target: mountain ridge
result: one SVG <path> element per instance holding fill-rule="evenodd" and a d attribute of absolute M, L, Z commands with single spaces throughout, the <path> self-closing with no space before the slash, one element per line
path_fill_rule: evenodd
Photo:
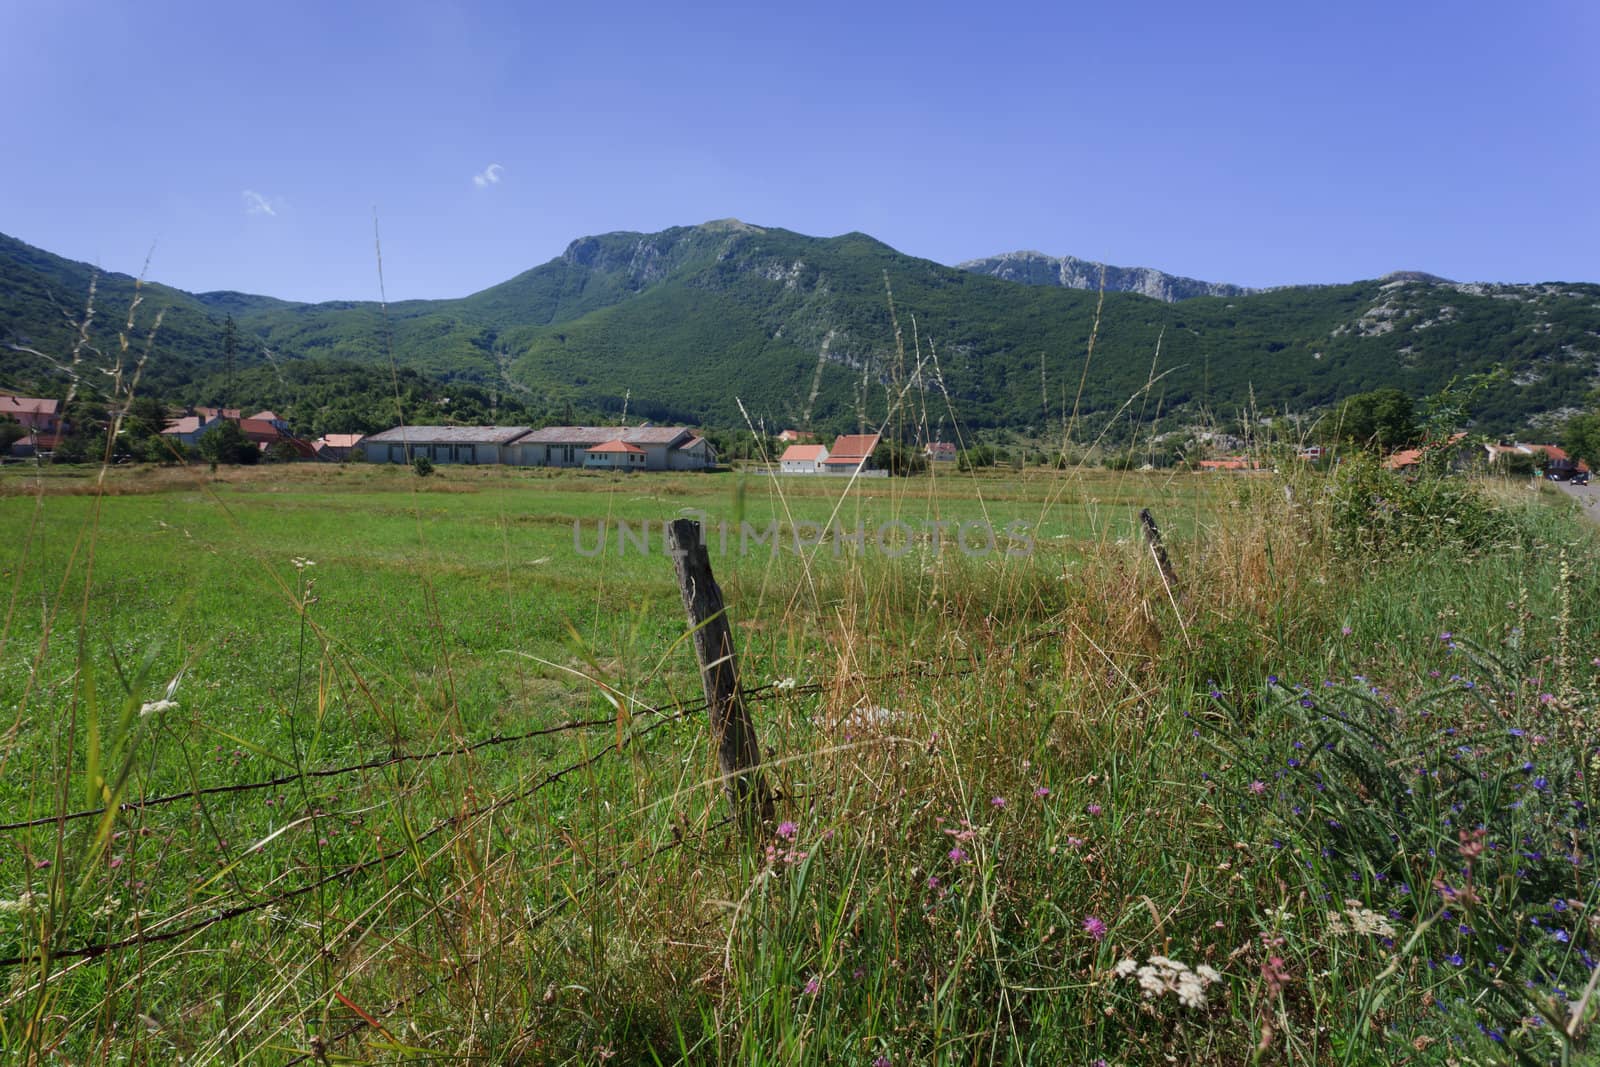
<path fill-rule="evenodd" d="M 1551 283 L 1523 287 L 1452 282 L 1411 271 L 1361 282 L 1159 301 L 1135 292 L 1095 291 L 1016 281 L 908 256 L 864 233 L 818 238 L 732 219 L 651 232 L 620 231 L 577 238 L 558 256 L 475 294 L 446 300 L 296 302 L 223 290 L 196 294 L 147 283 L 142 314 L 166 311 L 146 373 L 147 384 L 171 398 L 210 403 L 222 400 L 220 341 L 226 315 L 238 324 L 238 366 L 303 359 L 413 368 L 436 379 L 520 396 L 553 412 L 572 402 L 596 410 L 728 426 L 742 426 L 746 411 L 768 422 L 845 429 L 880 420 L 911 384 L 919 418 L 1058 435 L 1081 377 L 1080 415 L 1109 421 L 1143 390 L 1168 420 L 1196 419 L 1220 406 L 1309 411 L 1353 393 L 1392 383 L 1420 397 L 1458 376 L 1505 367 L 1515 381 L 1490 399 L 1481 415 L 1484 426 L 1508 430 L 1579 404 L 1600 373 L 1600 286 Z M 61 309 L 80 306 L 95 269 L 0 236 L 0 345 L 25 345 L 59 358 L 75 336 Z M 101 273 L 92 344 L 111 353 L 134 288 L 129 276 Z M 14 346 L 0 372 L 0 386 L 54 381 L 50 362 L 19 356 Z M 1091 333 L 1097 337 L 1087 379 L 1082 376 Z"/>
<path fill-rule="evenodd" d="M 1225 283 L 1209 282 L 1144 267 L 1120 267 L 1067 255 L 1055 256 L 1032 250 L 1022 250 L 957 263 L 957 268 L 1026 284 L 1054 286 L 1084 290 L 1099 290 L 1103 284 L 1107 292 L 1133 292 L 1170 303 L 1202 296 L 1228 297 L 1249 295 L 1263 290 Z"/>

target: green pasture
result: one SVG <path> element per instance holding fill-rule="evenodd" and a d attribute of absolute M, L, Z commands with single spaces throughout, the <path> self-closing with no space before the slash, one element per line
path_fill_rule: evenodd
<path fill-rule="evenodd" d="M 1391 1046 L 1351 1043 L 1368 989 L 1447 990 L 1419 963 L 1337 941 L 1320 923 L 1321 870 L 1276 850 L 1289 815 L 1246 817 L 1249 781 L 1284 775 L 1285 741 L 1316 725 L 1319 694 L 1382 687 L 1386 704 L 1510 672 L 1496 714 L 1569 739 L 1600 663 L 1600 590 L 1593 536 L 1558 498 L 1505 487 L 1444 503 L 1383 479 L 1345 499 L 1366 513 L 1342 519 L 1334 483 L 1310 472 L 1250 477 L 1044 470 L 859 481 L 738 473 L 626 476 L 447 467 L 424 479 L 400 467 L 1 471 L 0 794 L 1 1047 L 38 1062 L 301 1062 L 322 1047 L 352 1062 L 1094 1062 L 1241 1062 L 1270 1021 L 1276 1055 L 1317 1064 Z M 706 518 L 783 824 L 750 844 L 727 821 L 662 523 L 682 515 Z M 1164 953 L 1223 973 L 1206 1012 L 1151 1010 L 1111 972 L 1120 958 Z M 1307 916 L 1281 949 L 1301 984 L 1276 1005 L 1262 999 L 1257 945 L 1283 910 Z M 1180 586 L 1163 585 L 1136 526 L 1146 506 L 1164 527 Z M 1370 527 L 1404 506 L 1423 510 L 1423 539 L 1381 541 Z M 1394 1034 L 1434 1033 L 1432 1017 L 1385 1011 Z M 1399 718 L 1383 725 L 1421 738 L 1435 720 Z M 1378 904 L 1385 886 L 1338 885 Z M 1464 730 L 1480 713 L 1454 700 Z"/>

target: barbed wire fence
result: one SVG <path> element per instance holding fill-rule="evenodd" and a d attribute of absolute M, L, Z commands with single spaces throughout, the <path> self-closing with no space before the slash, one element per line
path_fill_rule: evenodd
<path fill-rule="evenodd" d="M 229 921 L 284 905 L 326 886 L 351 879 L 389 864 L 439 835 L 515 805 L 614 754 L 621 753 L 657 731 L 706 710 L 705 699 L 639 706 L 650 721 L 586 756 L 547 773 L 532 784 L 454 814 L 439 817 L 405 843 L 374 856 L 339 866 L 313 879 L 260 898 L 211 910 L 188 908 L 146 924 L 129 936 L 84 944 L 35 949 L 0 958 L 0 970 L 38 963 L 42 960 L 86 960 L 182 939 Z M 452 758 L 492 748 L 585 731 L 617 727 L 616 716 L 600 718 L 575 719 L 515 734 L 497 734 L 471 742 L 419 753 L 394 752 L 386 756 L 346 765 L 309 769 L 302 774 L 284 774 L 267 779 L 207 787 L 129 800 L 116 805 L 123 816 L 212 796 L 241 794 L 278 788 L 305 779 L 330 779 L 413 763 Z M 106 816 L 102 806 L 0 824 L 0 835 Z M 875 675 L 853 675 L 846 682 L 864 685 L 909 678 L 954 677 L 973 673 L 973 666 L 937 670 L 914 666 Z M 821 694 L 837 683 L 785 684 L 776 682 L 741 690 L 750 699 L 779 693 L 787 697 Z"/>

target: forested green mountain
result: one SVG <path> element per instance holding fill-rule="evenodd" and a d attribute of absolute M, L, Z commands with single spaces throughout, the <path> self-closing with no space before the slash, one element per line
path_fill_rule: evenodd
<path fill-rule="evenodd" d="M 1084 367 L 1100 295 L 1056 286 L 1027 285 L 903 255 L 862 233 L 822 239 L 730 220 L 650 234 L 615 233 L 575 240 L 563 255 L 492 288 L 455 300 L 302 304 L 234 293 L 189 293 L 147 284 L 134 331 L 137 350 L 157 310 L 166 309 L 146 371 L 146 384 L 171 400 L 216 400 L 227 387 L 222 349 L 226 317 L 238 326 L 235 388 L 247 381 L 288 382 L 291 363 L 315 361 L 302 375 L 319 389 L 338 388 L 333 365 L 413 368 L 424 391 L 473 390 L 472 411 L 516 410 L 524 417 L 582 409 L 725 426 L 743 423 L 735 398 L 768 426 L 808 425 L 827 431 L 881 419 L 896 394 L 934 421 L 954 411 L 967 427 L 1042 432 L 1060 425 L 1083 383 L 1081 409 L 1097 427 L 1158 376 L 1142 409 L 1175 421 L 1242 409 L 1309 411 L 1351 394 L 1391 385 L 1422 396 L 1459 375 L 1505 367 L 1510 377 L 1479 406 L 1480 425 L 1488 431 L 1514 431 L 1536 416 L 1575 408 L 1593 386 L 1600 360 L 1600 285 L 1462 285 L 1420 275 L 1166 303 L 1133 293 L 1106 293 L 1088 368 Z M 92 270 L 0 236 L 0 345 L 0 386 L 45 388 L 60 377 L 51 363 L 16 351 L 24 345 L 61 360 L 70 350 Z M 100 364 L 113 357 L 134 287 L 132 278 L 100 275 L 92 333 Z M 890 293 L 906 352 L 897 352 Z"/>

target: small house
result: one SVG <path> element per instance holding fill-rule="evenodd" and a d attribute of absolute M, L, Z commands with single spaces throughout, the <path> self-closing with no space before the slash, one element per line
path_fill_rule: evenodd
<path fill-rule="evenodd" d="M 350 457 L 351 453 L 361 445 L 366 435 L 362 434 L 326 434 L 311 443 L 315 457 L 320 460 L 330 462 L 346 462 Z"/>
<path fill-rule="evenodd" d="M 644 448 L 615 439 L 583 450 L 584 467 L 590 469 L 633 470 L 644 470 L 647 457 Z"/>
<path fill-rule="evenodd" d="M 871 469 L 871 457 L 880 440 L 880 435 L 876 434 L 839 435 L 822 463 L 822 469 L 827 473 L 848 475 Z"/>
<path fill-rule="evenodd" d="M 829 452 L 825 446 L 814 444 L 791 444 L 780 457 L 780 470 L 784 473 L 796 473 L 813 474 L 822 472 Z"/>

